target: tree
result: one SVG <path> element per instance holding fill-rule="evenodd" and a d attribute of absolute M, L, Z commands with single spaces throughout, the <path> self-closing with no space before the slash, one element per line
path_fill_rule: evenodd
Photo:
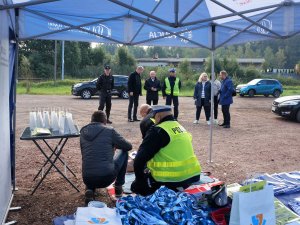
<path fill-rule="evenodd" d="M 81 55 L 81 60 L 80 64 L 81 68 L 85 67 L 92 64 L 91 59 L 91 48 L 90 43 L 86 42 L 80 42 L 78 43 Z"/>
<path fill-rule="evenodd" d="M 67 73 L 73 77 L 80 74 L 79 68 L 80 70 L 81 57 L 81 53 L 78 42 L 72 42 L 69 41 L 65 42 L 65 58 L 64 56 L 65 62 L 65 67 L 66 75 Z"/>
<path fill-rule="evenodd" d="M 54 41 L 44 40 L 29 40 L 20 43 L 19 48 L 20 60 L 24 55 L 29 61 L 29 62 L 32 74 L 32 77 L 44 78 L 48 78 L 52 77 L 53 73 L 54 57 Z"/>
<path fill-rule="evenodd" d="M 157 55 L 159 58 L 163 58 L 167 57 L 167 53 L 165 49 L 165 48 L 154 46 L 156 47 L 148 47 L 147 49 L 147 53 L 148 57 L 153 58 Z"/>
<path fill-rule="evenodd" d="M 190 61 L 188 61 L 188 59 L 183 60 L 185 61 L 180 62 L 178 66 L 180 74 L 184 80 L 190 80 L 188 79 L 193 78 L 192 75 L 192 70 Z"/>
<path fill-rule="evenodd" d="M 284 49 L 279 49 L 275 55 L 275 63 L 277 67 L 277 68 L 281 69 L 285 67 L 286 61 L 286 57 L 284 51 Z"/>
<path fill-rule="evenodd" d="M 125 47 L 119 47 L 117 53 L 115 56 L 114 63 L 114 71 L 121 74 L 128 74 L 133 71 L 136 64 L 136 63 L 132 55 L 130 55 L 127 48 Z"/>
<path fill-rule="evenodd" d="M 103 46 L 97 46 L 97 47 L 91 50 L 91 61 L 92 65 L 97 66 L 103 65 L 105 60 L 105 56 L 106 56 L 105 52 L 102 47 Z"/>
<path fill-rule="evenodd" d="M 29 59 L 25 56 L 23 54 L 20 59 L 20 67 L 19 72 L 21 77 L 25 79 L 26 79 L 26 93 L 29 93 L 30 91 L 32 75 L 32 72 L 30 67 L 30 63 Z"/>
<path fill-rule="evenodd" d="M 250 43 L 246 43 L 245 48 L 245 57 L 248 58 L 255 58 L 255 54 L 253 50 L 251 48 L 251 44 Z"/>
<path fill-rule="evenodd" d="M 217 75 L 222 69 L 222 67 L 221 62 L 219 58 L 215 58 L 214 63 L 214 71 Z M 209 73 L 211 73 L 212 61 L 210 57 L 206 59 L 205 62 L 205 71 Z"/>
<path fill-rule="evenodd" d="M 264 52 L 264 56 L 265 62 L 264 61 L 263 66 L 264 70 L 266 70 L 274 67 L 275 65 L 275 59 L 274 54 L 272 49 L 268 46 L 265 50 Z"/>

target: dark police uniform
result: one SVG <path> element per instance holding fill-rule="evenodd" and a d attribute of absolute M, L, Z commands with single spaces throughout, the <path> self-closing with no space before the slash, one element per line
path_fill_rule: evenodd
<path fill-rule="evenodd" d="M 165 147 L 170 144 L 171 139 L 168 133 L 158 125 L 165 122 L 170 121 L 174 121 L 174 117 L 170 115 L 162 119 L 159 124 L 150 128 L 140 146 L 134 162 L 134 169 L 136 178 L 131 186 L 131 190 L 135 193 L 143 195 L 148 195 L 154 193 L 160 186 L 164 185 L 169 188 L 175 190 L 179 187 L 186 188 L 194 182 L 198 181 L 200 177 L 198 174 L 181 181 L 177 182 L 162 182 L 155 180 L 151 174 L 144 172 L 147 165 L 155 156 L 159 151 Z"/>
<path fill-rule="evenodd" d="M 98 78 L 96 86 L 100 93 L 99 100 L 99 105 L 98 110 L 103 110 L 106 104 L 106 112 L 107 120 L 109 120 L 110 113 L 111 109 L 111 92 L 114 87 L 114 79 L 112 75 L 106 76 L 108 75 L 103 74 Z"/>

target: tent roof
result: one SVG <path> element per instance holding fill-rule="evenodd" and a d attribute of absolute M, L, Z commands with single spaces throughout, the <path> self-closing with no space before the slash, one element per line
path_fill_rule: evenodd
<path fill-rule="evenodd" d="M 128 45 L 148 45 L 194 47 L 201 47 L 212 49 L 228 44 L 239 43 L 275 38 L 286 38 L 298 34 L 300 30 L 300 0 L 262 0 L 160 0 L 44 0 L 31 0 L 27 1 L 13 0 L 13 4 L 0 6 L 0 9 L 19 8 L 19 36 L 21 40 L 36 38 L 41 39 L 72 40 L 108 43 L 116 43 Z"/>

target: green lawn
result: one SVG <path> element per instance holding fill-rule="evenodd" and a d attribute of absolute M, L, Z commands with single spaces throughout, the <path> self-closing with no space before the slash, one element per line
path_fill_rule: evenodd
<path fill-rule="evenodd" d="M 44 95 L 70 95 L 71 93 L 71 85 L 83 81 L 81 80 L 66 80 L 64 81 L 58 81 L 56 85 L 54 85 L 53 81 L 42 82 L 38 83 L 33 83 L 31 86 L 29 93 L 26 93 L 26 86 L 25 82 L 20 82 L 17 87 L 17 93 L 20 94 Z M 284 91 L 282 95 L 282 96 L 293 95 L 300 95 L 300 86 L 284 86 Z M 194 88 L 188 88 L 186 87 L 181 90 L 181 96 L 193 96 L 193 94 Z M 143 92 L 145 92 L 144 89 Z"/>

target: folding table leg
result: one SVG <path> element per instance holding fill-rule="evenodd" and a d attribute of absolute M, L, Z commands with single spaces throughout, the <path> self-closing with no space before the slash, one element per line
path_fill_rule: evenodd
<path fill-rule="evenodd" d="M 36 179 L 43 170 L 44 167 L 48 164 L 49 160 L 47 159 L 44 163 L 44 164 L 40 169 L 34 178 L 33 181 L 37 180 Z M 54 151 L 50 148 L 52 152 L 49 158 L 51 159 L 52 157 L 55 153 L 58 147 L 61 143 L 63 139 L 62 137 L 59 142 L 56 146 L 54 150 Z M 43 138 L 44 142 L 45 142 L 45 141 Z"/>
<path fill-rule="evenodd" d="M 59 157 L 58 156 L 58 160 L 63 164 L 64 164 L 64 167 L 65 165 L 67 169 L 72 173 L 74 177 L 76 177 L 75 173 L 69 168 L 63 160 Z M 47 146 L 53 153 L 56 157 L 56 154 L 57 156 L 56 151 L 58 144 L 56 147 L 54 151 L 53 150 L 50 145 L 46 142 L 47 141 L 43 139 L 44 142 Z M 50 157 L 51 159 L 52 155 L 52 153 Z M 59 145 L 61 142 L 60 140 Z"/>
<path fill-rule="evenodd" d="M 65 138 L 62 145 L 58 151 L 57 155 L 56 156 L 53 161 L 49 158 L 43 150 L 36 141 L 37 140 L 33 140 L 33 141 L 38 148 L 47 159 L 51 165 L 50 166 L 47 170 L 45 174 L 36 186 L 32 192 L 31 195 L 33 195 L 37 189 L 41 184 L 46 177 L 49 172 L 52 168 L 53 167 L 70 183 L 73 188 L 80 192 L 78 188 L 60 171 L 55 164 L 58 158 L 62 152 L 63 148 L 65 145 L 68 139 L 69 138 Z"/>

